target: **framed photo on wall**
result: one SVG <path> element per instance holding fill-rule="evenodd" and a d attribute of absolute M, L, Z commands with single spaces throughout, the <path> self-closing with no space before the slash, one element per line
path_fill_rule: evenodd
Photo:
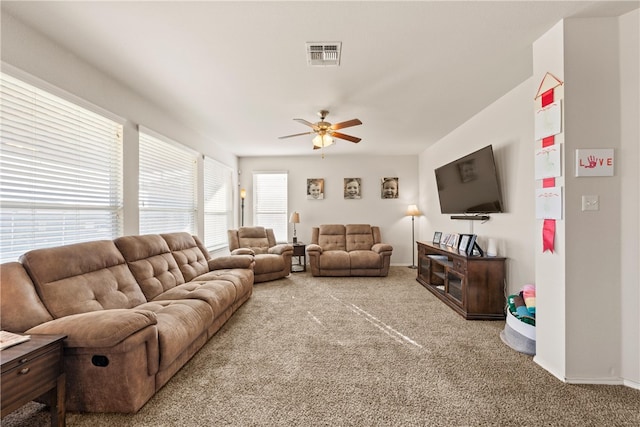
<path fill-rule="evenodd" d="M 362 178 L 344 178 L 344 199 L 361 199 L 361 195 L 362 187 L 361 189 L 362 182 Z"/>
<path fill-rule="evenodd" d="M 308 178 L 307 181 L 307 199 L 314 200 L 322 200 L 324 197 L 324 178 Z"/>
<path fill-rule="evenodd" d="M 381 181 L 381 198 L 386 199 L 397 199 L 399 196 L 399 177 L 384 177 Z"/>

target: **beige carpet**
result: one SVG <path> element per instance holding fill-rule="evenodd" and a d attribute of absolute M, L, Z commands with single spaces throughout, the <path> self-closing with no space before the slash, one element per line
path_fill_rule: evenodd
<path fill-rule="evenodd" d="M 392 267 L 388 278 L 312 278 L 310 273 L 296 273 L 287 279 L 255 285 L 254 295 L 179 373 L 135 415 L 111 414 L 67 414 L 67 425 L 85 427 L 118 426 L 485 426 L 640 426 L 640 391 L 621 386 L 566 385 L 533 363 L 532 359 L 505 346 L 498 336 L 505 323 L 498 321 L 466 321 L 435 298 L 415 281 L 415 271 L 404 267 Z M 2 420 L 2 426 L 45 426 L 50 421 L 42 405 L 33 403 Z"/>

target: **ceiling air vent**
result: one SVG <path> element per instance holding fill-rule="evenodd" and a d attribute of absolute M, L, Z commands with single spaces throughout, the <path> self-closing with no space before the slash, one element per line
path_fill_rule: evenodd
<path fill-rule="evenodd" d="M 306 42 L 307 62 L 309 66 L 337 66 L 340 64 L 341 42 Z"/>

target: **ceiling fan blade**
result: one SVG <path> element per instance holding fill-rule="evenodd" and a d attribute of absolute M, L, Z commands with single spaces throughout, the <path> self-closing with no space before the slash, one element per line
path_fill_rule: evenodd
<path fill-rule="evenodd" d="M 356 137 L 344 134 L 337 132 L 331 132 L 331 136 L 335 138 L 337 138 L 347 140 L 351 142 L 357 143 L 361 141 L 361 138 Z"/>
<path fill-rule="evenodd" d="M 304 135 L 308 135 L 316 133 L 312 131 L 311 132 L 307 132 L 295 134 L 284 136 L 278 137 L 278 139 L 283 139 L 300 136 Z"/>
<path fill-rule="evenodd" d="M 296 118 L 292 119 L 307 126 L 308 126 L 314 129 L 314 130 L 318 130 L 318 126 L 315 124 L 308 121 L 304 119 Z"/>
<path fill-rule="evenodd" d="M 350 120 L 334 124 L 330 127 L 333 130 L 337 130 L 353 126 L 360 125 L 363 123 L 358 119 L 354 119 Z"/>

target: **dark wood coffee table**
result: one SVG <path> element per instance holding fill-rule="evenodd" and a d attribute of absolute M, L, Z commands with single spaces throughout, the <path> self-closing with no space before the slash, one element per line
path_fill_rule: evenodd
<path fill-rule="evenodd" d="M 0 350 L 1 372 L 1 415 L 3 419 L 6 415 L 38 397 L 48 395 L 51 407 L 51 425 L 64 427 L 66 410 L 65 405 L 65 379 L 63 359 L 63 340 L 67 337 L 64 335 L 31 335 L 31 340 Z"/>

